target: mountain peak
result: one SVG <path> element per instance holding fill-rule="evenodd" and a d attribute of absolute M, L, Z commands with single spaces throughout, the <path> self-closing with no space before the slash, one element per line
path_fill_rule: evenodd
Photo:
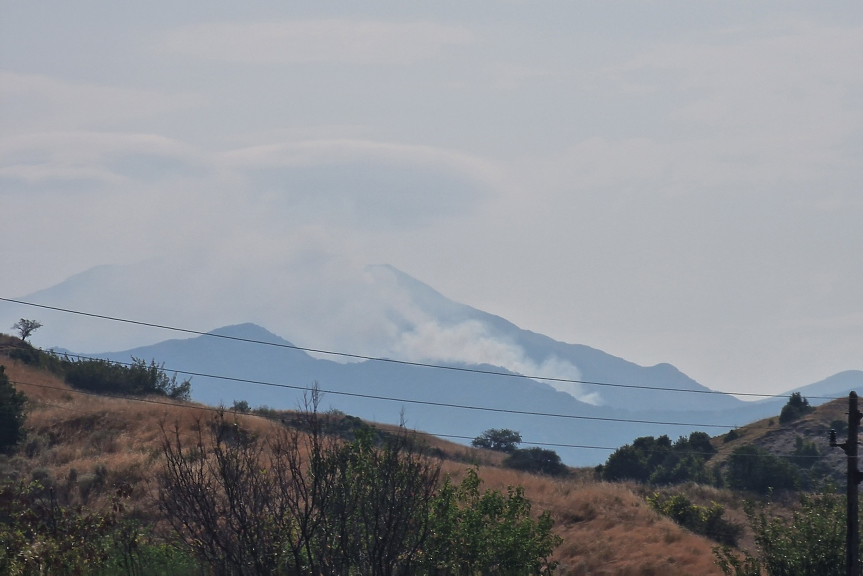
<path fill-rule="evenodd" d="M 253 323 L 243 323 L 239 324 L 226 326 L 212 330 L 207 334 L 218 336 L 248 340 L 259 341 L 276 344 L 280 344 L 293 346 L 292 343 L 284 339 L 262 327 Z"/>

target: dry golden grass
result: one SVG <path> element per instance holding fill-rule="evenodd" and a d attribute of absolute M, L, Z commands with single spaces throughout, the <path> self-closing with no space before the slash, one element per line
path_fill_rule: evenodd
<path fill-rule="evenodd" d="M 560 563 L 559 574 L 572 575 L 698 575 L 723 574 L 713 562 L 712 549 L 715 543 L 689 532 L 654 512 L 629 485 L 600 482 L 590 479 L 567 479 L 557 480 L 500 468 L 480 468 L 485 488 L 505 490 L 507 486 L 522 485 L 535 513 L 550 511 L 555 519 L 555 532 L 564 539 L 555 556 Z M 457 471 L 459 466 L 449 463 L 443 469 Z"/>
<path fill-rule="evenodd" d="M 556 519 L 555 530 L 564 540 L 556 553 L 561 575 L 701 575 L 722 574 L 713 563 L 712 542 L 693 534 L 657 515 L 631 486 L 595 481 L 592 473 L 584 472 L 559 481 L 498 467 L 504 455 L 484 450 L 477 450 L 423 434 L 426 443 L 444 457 L 442 471 L 459 479 L 469 466 L 477 466 L 485 487 L 505 491 L 508 486 L 522 485 L 536 515 L 548 509 Z M 0 473 L 22 477 L 51 477 L 58 487 L 70 486 L 74 476 L 78 486 L 92 484 L 102 471 L 107 486 L 122 482 L 130 484 L 143 517 L 154 514 L 147 483 L 160 463 L 162 434 L 160 422 L 173 429 L 175 422 L 184 436 L 192 437 L 199 422 L 210 420 L 214 412 L 197 404 L 157 400 L 166 404 L 149 404 L 126 399 L 104 398 L 78 394 L 54 376 L 0 357 L 8 375 L 30 399 L 27 424 L 30 434 L 22 454 L 3 461 Z M 270 433 L 277 424 L 259 417 L 237 414 L 238 423 L 247 430 L 262 435 Z M 80 488 L 76 497 L 82 503 L 92 504 L 105 496 L 88 497 Z M 395 428 L 378 424 L 379 428 L 390 430 Z"/>

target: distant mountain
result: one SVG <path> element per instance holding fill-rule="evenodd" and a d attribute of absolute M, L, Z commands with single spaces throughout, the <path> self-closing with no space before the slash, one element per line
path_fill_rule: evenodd
<path fill-rule="evenodd" d="M 591 403 L 633 410 L 720 410 L 738 408 L 744 403 L 732 396 L 714 393 L 669 364 L 644 367 L 585 345 L 563 343 L 534 332 L 522 329 L 505 319 L 450 300 L 427 285 L 388 265 L 376 266 L 381 272 L 391 274 L 421 310 L 444 326 L 456 326 L 473 321 L 484 327 L 487 338 L 512 345 L 522 350 L 528 365 L 539 367 L 540 374 L 533 372 L 528 375 L 557 376 L 590 382 L 695 390 L 703 393 L 690 393 L 683 396 L 676 392 L 637 389 L 622 387 L 582 384 L 576 385 L 574 396 L 592 399 Z M 568 374 L 560 374 L 554 371 L 567 366 L 575 369 Z M 567 389 L 566 384 L 548 381 L 551 386 Z"/>
<path fill-rule="evenodd" d="M 790 390 L 782 394 L 781 398 L 764 399 L 760 403 L 781 407 L 786 401 L 785 397 L 797 391 L 809 400 L 810 404 L 817 406 L 829 402 L 831 398 L 846 397 L 852 390 L 863 394 L 863 371 L 857 370 L 848 370 L 833 375 L 818 382 Z"/>

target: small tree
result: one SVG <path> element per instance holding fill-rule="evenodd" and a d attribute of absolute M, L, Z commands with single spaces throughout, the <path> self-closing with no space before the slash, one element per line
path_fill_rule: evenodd
<path fill-rule="evenodd" d="M 472 447 L 494 450 L 510 454 L 515 451 L 522 440 L 520 433 L 510 429 L 488 429 L 472 441 Z"/>
<path fill-rule="evenodd" d="M 5 367 L 0 364 L 0 452 L 8 452 L 14 449 L 26 436 L 24 425 L 26 416 L 24 409 L 26 401 L 26 396 L 12 385 L 5 373 Z"/>
<path fill-rule="evenodd" d="M 779 419 L 782 424 L 796 420 L 814 410 L 807 398 L 803 397 L 800 392 L 795 392 L 791 394 L 786 405 L 782 408 Z"/>
<path fill-rule="evenodd" d="M 30 320 L 22 318 L 19 321 L 12 325 L 12 329 L 17 331 L 21 339 L 26 341 L 34 331 L 43 326 L 41 323 L 35 320 Z"/>

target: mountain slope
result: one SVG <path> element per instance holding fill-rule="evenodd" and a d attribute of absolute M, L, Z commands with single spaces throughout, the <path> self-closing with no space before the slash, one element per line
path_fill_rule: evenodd
<path fill-rule="evenodd" d="M 644 367 L 585 345 L 563 343 L 534 332 L 522 329 L 505 319 L 447 299 L 429 286 L 388 265 L 373 267 L 392 275 L 426 314 L 447 326 L 455 326 L 472 320 L 484 326 L 488 337 L 519 347 L 535 366 L 553 368 L 547 373 L 537 374 L 541 376 L 559 375 L 552 370 L 568 364 L 577 370 L 579 376 L 572 379 L 596 382 L 697 390 L 708 393 L 708 388 L 693 380 L 669 364 Z M 740 407 L 744 403 L 733 397 L 721 394 L 687 394 L 683 400 L 680 393 L 600 386 L 578 385 L 584 396 L 595 398 L 600 404 L 635 410 L 722 410 Z M 548 382 L 557 387 L 561 384 Z"/>

